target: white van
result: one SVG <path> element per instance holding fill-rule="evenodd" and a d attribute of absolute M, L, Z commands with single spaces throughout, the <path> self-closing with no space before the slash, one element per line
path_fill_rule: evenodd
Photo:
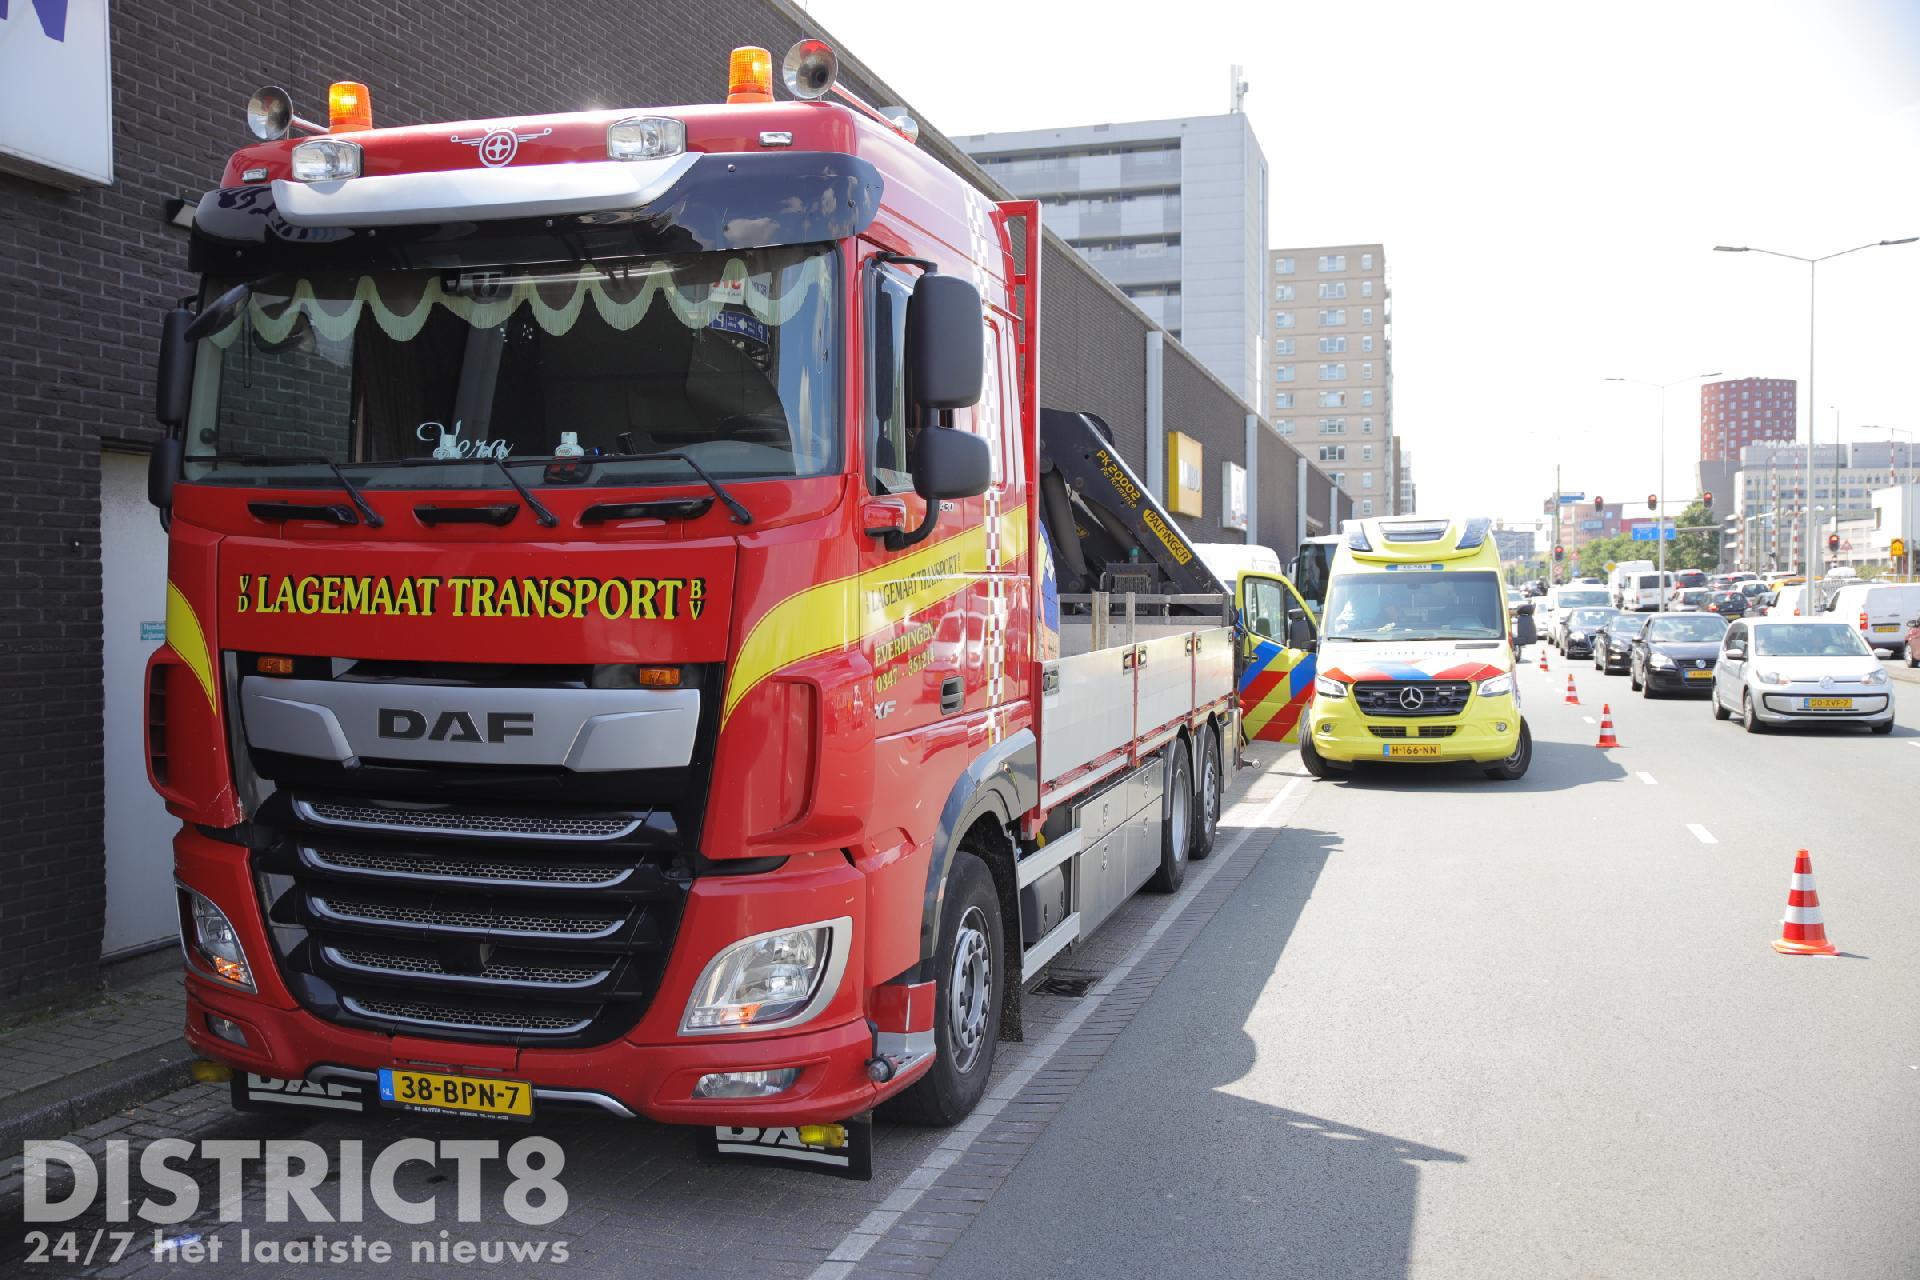
<path fill-rule="evenodd" d="M 1583 584 L 1564 584 L 1550 589 L 1542 607 L 1536 605 L 1534 619 L 1538 635 L 1556 648 L 1563 648 L 1566 615 L 1574 608 L 1605 607 L 1609 603 L 1607 590 L 1602 586 Z"/>
<path fill-rule="evenodd" d="M 1262 544 L 1232 543 L 1194 543 L 1194 549 L 1208 569 L 1231 591 L 1242 571 L 1276 574 L 1283 573 L 1282 564 L 1276 552 Z"/>
<path fill-rule="evenodd" d="M 1835 617 L 1857 627 L 1862 638 L 1871 647 L 1891 650 L 1895 658 L 1905 656 L 1907 623 L 1920 615 L 1920 584 L 1880 584 L 1861 582 L 1847 584 L 1840 589 L 1829 612 Z"/>
<path fill-rule="evenodd" d="M 1655 611 L 1661 607 L 1661 599 L 1674 586 L 1674 573 L 1670 571 L 1664 574 L 1651 571 L 1638 571 L 1623 578 L 1619 589 L 1615 594 L 1616 607 L 1628 611 Z"/>
<path fill-rule="evenodd" d="M 1610 571 L 1606 582 L 1613 607 L 1622 608 L 1621 601 L 1630 579 L 1636 574 L 1653 571 L 1656 567 L 1653 561 L 1644 559 L 1620 562 Z"/>

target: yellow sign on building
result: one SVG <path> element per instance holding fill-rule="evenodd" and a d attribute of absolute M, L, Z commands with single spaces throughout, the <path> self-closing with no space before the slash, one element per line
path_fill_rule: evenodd
<path fill-rule="evenodd" d="M 1203 474 L 1203 449 L 1201 441 L 1174 430 L 1167 435 L 1168 450 L 1166 474 L 1167 508 L 1174 514 L 1198 517 L 1204 515 Z"/>

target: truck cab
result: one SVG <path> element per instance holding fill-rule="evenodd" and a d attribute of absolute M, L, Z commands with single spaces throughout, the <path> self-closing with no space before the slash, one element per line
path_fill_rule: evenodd
<path fill-rule="evenodd" d="M 1478 764 L 1494 779 L 1518 779 L 1530 764 L 1531 740 L 1516 685 L 1513 634 L 1497 553 L 1485 518 L 1388 517 L 1347 522 L 1344 541 L 1333 558 L 1319 635 L 1314 696 L 1303 717 L 1300 744 L 1303 762 L 1315 776 L 1326 777 L 1360 762 Z"/>

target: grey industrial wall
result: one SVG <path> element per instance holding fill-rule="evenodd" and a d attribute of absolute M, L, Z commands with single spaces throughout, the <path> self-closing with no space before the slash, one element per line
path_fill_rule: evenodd
<path fill-rule="evenodd" d="M 0 574 L 6 583 L 0 620 L 0 885 L 0 1008 L 46 1003 L 95 982 L 104 906 L 99 460 L 102 449 L 144 449 L 151 444 L 151 353 L 161 309 L 194 287 L 184 270 L 184 233 L 165 222 L 165 201 L 206 190 L 244 135 L 242 104 L 257 85 L 281 83 L 309 115 L 324 111 L 325 84 L 338 77 L 367 81 L 378 121 L 452 120 L 610 105 L 716 100 L 724 93 L 727 51 L 741 42 L 781 49 L 819 26 L 782 0 L 579 0 L 560 7 L 482 0 L 459 4 L 370 0 L 266 7 L 230 0 L 116 4 L 111 16 L 116 183 L 71 193 L 0 174 Z M 1056 240 L 1046 255 L 1049 348 L 1042 368 L 1049 401 L 1090 407 L 1110 420 L 1128 453 L 1144 464 L 1144 319 Z M 1228 412 L 1209 398 L 1207 409 L 1177 413 L 1209 442 L 1209 465 L 1239 454 Z M 846 82 L 879 104 L 903 101 L 848 59 Z M 929 128 L 924 146 L 984 182 L 957 149 Z"/>

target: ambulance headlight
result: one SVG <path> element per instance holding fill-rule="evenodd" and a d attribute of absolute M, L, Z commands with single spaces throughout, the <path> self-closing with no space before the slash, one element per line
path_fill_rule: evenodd
<path fill-rule="evenodd" d="M 1478 686 L 1478 691 L 1481 697 L 1505 696 L 1513 691 L 1513 679 L 1511 672 L 1491 677 L 1480 682 Z"/>
<path fill-rule="evenodd" d="M 291 175 L 294 180 L 309 183 L 350 179 L 360 176 L 362 165 L 362 150 L 358 144 L 334 138 L 314 138 L 297 143 L 291 151 Z"/>
<path fill-rule="evenodd" d="M 1348 689 L 1345 683 L 1326 676 L 1317 676 L 1314 685 L 1316 696 L 1334 699 L 1345 699 L 1348 695 Z"/>
<path fill-rule="evenodd" d="M 694 986 L 681 1022 L 681 1034 L 731 1033 L 801 1025 L 817 1014 L 835 994 L 846 966 L 851 933 L 850 916 L 767 933 L 738 941 L 719 952 L 709 963 Z"/>
<path fill-rule="evenodd" d="M 686 148 L 686 128 L 683 121 L 672 117 L 642 116 L 624 119 L 609 126 L 607 136 L 608 157 L 618 160 L 640 160 L 664 158 L 682 154 Z"/>
<path fill-rule="evenodd" d="M 217 905 L 192 889 L 180 885 L 178 892 L 180 938 L 187 965 L 198 974 L 247 991 L 254 990 L 249 967 L 236 931 L 229 919 Z"/>

